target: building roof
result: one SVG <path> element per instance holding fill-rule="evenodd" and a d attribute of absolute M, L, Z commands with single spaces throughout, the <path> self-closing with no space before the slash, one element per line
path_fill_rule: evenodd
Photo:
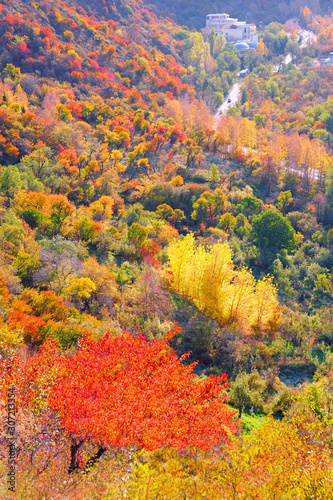
<path fill-rule="evenodd" d="M 206 15 L 206 17 L 211 16 L 223 16 L 221 15 L 229 17 L 229 15 L 225 13 L 213 13 L 215 14 L 210 14 Z"/>
<path fill-rule="evenodd" d="M 244 50 L 249 50 L 250 48 L 248 44 L 244 42 L 237 42 L 234 46 L 236 49 L 241 51 Z"/>

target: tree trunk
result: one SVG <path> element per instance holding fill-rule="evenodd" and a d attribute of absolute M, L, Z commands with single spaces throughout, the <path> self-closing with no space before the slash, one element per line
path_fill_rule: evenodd
<path fill-rule="evenodd" d="M 87 474 L 93 466 L 97 463 L 100 458 L 105 452 L 107 449 L 101 446 L 100 446 L 98 450 L 87 462 L 84 468 L 84 473 Z"/>
<path fill-rule="evenodd" d="M 77 441 L 74 437 L 72 440 L 71 449 L 71 458 L 70 465 L 68 471 L 69 474 L 73 473 L 79 466 L 77 460 L 77 453 L 80 447 L 83 445 L 84 441 L 79 441 L 77 445 Z"/>
<path fill-rule="evenodd" d="M 77 440 L 73 437 L 71 447 L 71 459 L 69 468 L 68 473 L 70 474 L 79 469 L 79 464 L 77 458 L 77 453 L 80 448 L 84 443 L 84 441 L 79 441 L 77 445 Z M 84 468 L 84 473 L 88 473 L 90 470 L 98 461 L 107 449 L 99 445 L 99 448 L 95 454 L 91 457 L 89 459 L 86 464 Z"/>

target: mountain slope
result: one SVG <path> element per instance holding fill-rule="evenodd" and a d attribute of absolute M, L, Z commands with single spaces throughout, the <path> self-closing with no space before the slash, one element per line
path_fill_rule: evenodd
<path fill-rule="evenodd" d="M 271 22 L 276 21 L 284 23 L 288 19 L 299 14 L 300 10 L 307 6 L 316 14 L 326 12 L 331 6 L 330 0 L 275 0 L 273 1 L 261 0 L 256 1 L 252 0 L 227 0 L 223 1 L 209 0 L 203 3 L 199 0 L 183 1 L 179 2 L 174 0 L 144 0 L 145 4 L 160 16 L 171 18 L 181 25 L 185 25 L 199 30 L 205 27 L 205 16 L 210 13 L 216 13 L 225 12 L 233 17 L 237 17 L 241 20 L 245 20 L 253 22 L 267 24 Z"/>

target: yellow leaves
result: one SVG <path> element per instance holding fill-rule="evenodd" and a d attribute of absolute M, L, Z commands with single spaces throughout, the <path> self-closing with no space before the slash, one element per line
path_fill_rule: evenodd
<path fill-rule="evenodd" d="M 81 178 L 85 179 L 90 175 L 93 173 L 98 171 L 99 169 L 98 162 L 95 160 L 91 160 L 88 164 L 81 172 Z"/>
<path fill-rule="evenodd" d="M 183 177 L 179 175 L 176 175 L 169 183 L 169 184 L 175 187 L 179 187 L 183 185 L 184 183 Z"/>
<path fill-rule="evenodd" d="M 116 498 L 124 498 L 154 500 L 160 498 L 165 500 L 189 498 L 195 500 L 219 500 L 223 499 L 230 500 L 238 499 L 243 500 L 305 500 L 311 498 L 325 500 L 333 497 L 333 471 L 329 445 L 322 441 L 323 428 L 321 422 L 305 413 L 296 419 L 279 421 L 268 419 L 264 426 L 245 436 L 230 436 L 230 444 L 223 446 L 217 452 L 203 452 L 193 448 L 184 453 L 180 453 L 168 446 L 153 452 L 141 452 L 134 454 L 132 466 L 129 470 L 125 481 L 114 483 Z"/>
<path fill-rule="evenodd" d="M 23 329 L 19 329 L 11 327 L 8 323 L 6 324 L 1 321 L 0 324 L 0 353 L 4 353 L 7 355 L 12 355 L 17 351 L 17 347 L 23 345 Z"/>
<path fill-rule="evenodd" d="M 232 259 L 232 253 L 227 243 L 219 243 L 207 248 L 200 245 L 196 247 L 194 238 L 191 233 L 181 241 L 175 240 L 169 245 L 168 252 L 171 273 L 170 284 L 174 290 L 192 300 L 199 309 L 221 323 L 237 323 L 246 328 L 256 328 L 263 329 L 276 327 L 279 319 L 279 309 L 276 289 L 269 276 L 256 283 L 251 273 L 246 268 L 235 268 Z"/>
<path fill-rule="evenodd" d="M 194 100 L 189 103 L 187 99 L 181 99 L 179 100 L 173 99 L 168 101 L 165 107 L 166 114 L 174 119 L 185 131 L 188 134 L 192 133 L 196 130 L 205 130 L 206 128 L 213 129 L 214 125 L 214 118 L 204 101 L 200 101 Z"/>
<path fill-rule="evenodd" d="M 69 286 L 63 290 L 63 294 L 64 293 L 70 296 L 77 296 L 80 298 L 90 299 L 92 293 L 96 290 L 96 286 L 90 278 L 86 277 L 76 278 L 72 277 L 71 282 Z"/>
<path fill-rule="evenodd" d="M 238 148 L 244 148 L 255 149 L 259 140 L 259 134 L 254 121 L 247 118 L 242 118 L 230 115 L 222 115 L 219 120 L 218 126 L 218 130 L 223 136 L 225 142 L 230 144 L 232 151 Z"/>
<path fill-rule="evenodd" d="M 111 155 L 111 159 L 113 159 L 115 161 L 120 161 L 122 159 L 123 155 L 123 153 L 119 150 L 114 150 L 113 148 Z"/>
<path fill-rule="evenodd" d="M 332 165 L 332 160 L 326 152 L 324 145 L 320 140 L 315 139 L 311 139 L 307 136 L 300 135 L 295 133 L 290 136 L 288 147 L 289 151 L 289 156 L 288 163 L 293 169 L 295 166 L 299 169 L 304 169 L 310 172 L 314 169 L 324 173 L 328 167 Z M 308 175 L 306 171 L 304 175 Z"/>
<path fill-rule="evenodd" d="M 110 158 L 113 160 L 112 167 L 115 170 L 119 173 L 123 172 L 126 170 L 127 166 L 121 163 L 120 162 L 120 161 L 123 157 L 123 153 L 119 150 L 115 150 L 114 148 L 111 153 Z"/>
<path fill-rule="evenodd" d="M 261 280 L 257 282 L 255 289 L 255 299 L 256 305 L 254 318 L 255 324 L 258 328 L 262 328 L 265 325 L 270 325 L 271 328 L 276 328 L 280 316 L 279 310 L 278 303 L 276 298 L 277 290 L 275 286 L 272 282 L 272 278 L 266 276 Z"/>
<path fill-rule="evenodd" d="M 248 118 L 245 118 L 241 121 L 240 126 L 240 139 L 242 146 L 245 146 L 251 149 L 255 148 L 257 143 L 257 131 L 255 123 L 253 120 L 249 120 Z"/>
<path fill-rule="evenodd" d="M 106 295 L 111 298 L 115 296 L 117 292 L 117 287 L 114 276 L 110 272 L 108 268 L 98 263 L 97 259 L 91 256 L 82 264 L 84 276 L 92 281 L 95 287 L 96 294 Z"/>
<path fill-rule="evenodd" d="M 21 278 L 30 275 L 41 267 L 41 264 L 38 257 L 38 253 L 36 254 L 32 253 L 28 253 L 22 250 L 19 250 L 15 258 L 12 263 L 12 266 L 16 269 L 18 274 Z"/>
<path fill-rule="evenodd" d="M 110 196 L 101 196 L 99 199 L 94 202 L 90 204 L 90 210 L 95 220 L 111 219 L 113 212 L 114 199 Z"/>
<path fill-rule="evenodd" d="M 156 52 L 155 56 L 155 60 L 158 62 L 164 62 L 165 60 L 165 55 L 161 52 Z"/>
<path fill-rule="evenodd" d="M 277 165 L 282 165 L 282 163 L 288 156 L 288 143 L 287 145 L 288 140 L 286 136 L 279 130 L 275 130 L 272 135 L 272 139 L 267 146 L 266 151 L 264 149 L 263 152 L 269 154 L 272 158 L 272 162 Z"/>
<path fill-rule="evenodd" d="M 259 41 L 257 46 L 255 50 L 260 53 L 264 55 L 265 54 L 268 52 L 264 42 L 263 41 L 262 37 Z"/>
<path fill-rule="evenodd" d="M 31 191 L 29 192 L 20 191 L 15 194 L 14 200 L 13 202 L 13 206 L 18 212 L 25 209 L 31 208 L 35 208 L 36 210 L 40 210 L 49 209 L 49 197 L 44 193 L 40 193 Z"/>
<path fill-rule="evenodd" d="M 143 166 L 148 172 L 150 168 L 149 162 L 147 158 L 142 158 L 137 161 L 137 165 L 138 167 Z"/>

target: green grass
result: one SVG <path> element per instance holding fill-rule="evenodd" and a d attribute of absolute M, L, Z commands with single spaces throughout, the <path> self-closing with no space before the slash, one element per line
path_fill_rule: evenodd
<path fill-rule="evenodd" d="M 261 414 L 255 415 L 257 414 L 250 414 L 243 412 L 241 419 L 242 425 L 243 425 L 243 429 L 245 433 L 249 433 L 254 430 L 261 428 L 264 424 L 266 420 L 266 416 Z"/>
<path fill-rule="evenodd" d="M 266 415 L 260 414 L 250 413 L 243 411 L 241 419 L 244 434 L 245 433 L 249 433 L 254 430 L 258 429 L 264 425 L 266 420 Z M 237 409 L 233 407 L 230 407 L 234 410 L 237 411 Z"/>

